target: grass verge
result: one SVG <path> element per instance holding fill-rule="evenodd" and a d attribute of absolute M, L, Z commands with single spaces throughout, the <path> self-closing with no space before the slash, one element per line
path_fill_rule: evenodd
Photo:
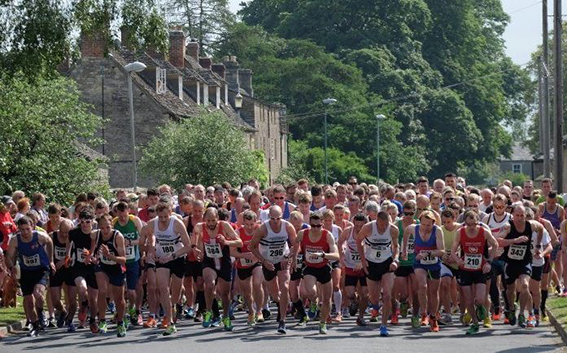
<path fill-rule="evenodd" d="M 23 304 L 23 298 L 18 296 L 17 299 L 18 304 L 17 304 L 16 308 L 11 307 L 7 308 L 0 308 L 0 326 L 6 326 L 12 323 L 20 321 L 25 319 Z"/>

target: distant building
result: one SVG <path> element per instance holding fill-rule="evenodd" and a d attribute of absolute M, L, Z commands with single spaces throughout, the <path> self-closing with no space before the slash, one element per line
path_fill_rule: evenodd
<path fill-rule="evenodd" d="M 512 148 L 512 153 L 510 158 L 501 158 L 499 162 L 500 170 L 503 173 L 509 172 L 525 174 L 531 179 L 534 180 L 536 176 L 534 168 L 534 156 L 529 150 L 529 148 L 523 146 L 519 143 L 515 143 Z"/>
<path fill-rule="evenodd" d="M 136 130 L 136 142 L 138 151 L 155 136 L 159 128 L 171 120 L 176 121 L 196 116 L 202 112 L 220 110 L 245 133 L 249 148 L 263 150 L 265 157 L 265 164 L 270 173 L 271 183 L 287 165 L 287 126 L 284 106 L 264 102 L 255 97 L 252 87 L 252 71 L 239 68 L 236 58 L 232 57 L 226 60 L 226 64 L 213 64 L 211 58 L 199 56 L 199 43 L 187 41 L 182 30 L 170 30 L 168 56 L 150 50 L 143 52 L 133 52 L 126 41 L 116 43 L 116 49 L 108 48 L 105 41 L 97 33 L 80 36 L 81 59 L 63 71 L 70 77 L 75 80 L 84 100 L 93 106 L 92 112 L 108 120 L 99 134 L 107 142 L 93 149 L 108 159 L 109 169 L 108 173 L 111 187 L 131 187 L 133 183 L 131 175 L 131 142 L 127 77 L 124 65 L 138 60 L 148 66 L 142 73 L 133 73 L 133 89 Z M 154 183 L 147 176 L 139 175 L 139 186 L 149 186 Z M 235 98 L 239 93 L 242 98 L 242 107 L 236 110 Z M 128 31 L 122 30 L 122 38 L 128 38 Z M 137 153 L 138 160 L 142 154 Z"/>

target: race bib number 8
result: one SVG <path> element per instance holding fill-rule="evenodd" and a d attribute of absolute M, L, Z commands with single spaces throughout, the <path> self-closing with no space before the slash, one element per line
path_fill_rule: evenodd
<path fill-rule="evenodd" d="M 473 270 L 477 270 L 481 268 L 482 262 L 482 255 L 480 254 L 465 254 L 464 261 L 464 268 L 466 269 Z"/>
<path fill-rule="evenodd" d="M 207 256 L 211 258 L 222 258 L 223 256 L 221 249 L 220 244 L 204 244 L 205 246 L 205 251 Z"/>
<path fill-rule="evenodd" d="M 527 246 L 526 245 L 522 245 L 512 244 L 514 245 L 510 245 L 508 252 L 508 258 L 512 259 L 513 260 L 523 260 L 525 256 L 527 248 Z"/>

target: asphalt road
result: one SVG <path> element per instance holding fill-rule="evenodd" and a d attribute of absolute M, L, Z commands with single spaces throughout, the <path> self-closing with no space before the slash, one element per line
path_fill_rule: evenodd
<path fill-rule="evenodd" d="M 36 338 L 25 337 L 25 333 L 13 335 L 0 342 L 0 353 L 24 352 L 41 349 L 41 352 L 73 353 L 104 352 L 151 352 L 232 353 L 279 352 L 308 353 L 347 352 L 409 352 L 460 353 L 469 352 L 482 353 L 487 352 L 514 353 L 567 352 L 565 347 L 557 334 L 548 323 L 533 329 L 522 329 L 498 323 L 491 330 L 482 329 L 481 333 L 473 337 L 465 336 L 463 327 L 459 326 L 442 327 L 441 332 L 433 333 L 426 328 L 412 330 L 407 319 L 401 321 L 399 326 L 390 328 L 391 337 L 380 338 L 376 323 L 364 328 L 357 327 L 353 319 L 348 319 L 338 325 L 330 325 L 328 336 L 319 335 L 317 323 L 311 323 L 305 328 L 294 328 L 295 320 L 288 324 L 288 335 L 280 335 L 276 333 L 276 323 L 271 320 L 252 328 L 246 326 L 244 315 L 240 313 L 234 322 L 235 328 L 233 332 L 226 332 L 219 328 L 204 329 L 198 324 L 184 320 L 178 326 L 178 333 L 169 337 L 161 337 L 162 330 L 137 328 L 130 329 L 125 338 L 116 338 L 114 325 L 110 325 L 110 331 L 104 336 L 91 334 L 87 329 L 80 330 L 73 334 L 69 334 L 63 329 L 50 329 Z"/>

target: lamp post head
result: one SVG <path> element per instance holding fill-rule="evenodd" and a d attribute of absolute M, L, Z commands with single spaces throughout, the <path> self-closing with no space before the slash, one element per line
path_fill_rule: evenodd
<path fill-rule="evenodd" d="M 337 101 L 336 99 L 332 98 L 328 98 L 323 100 L 323 103 L 327 105 L 332 105 L 336 103 Z"/>
<path fill-rule="evenodd" d="M 242 107 L 243 100 L 243 96 L 239 93 L 238 92 L 235 96 L 235 102 L 234 104 L 236 109 L 241 109 Z"/>
<path fill-rule="evenodd" d="M 132 72 L 140 72 L 146 69 L 146 65 L 138 61 L 135 61 L 124 66 L 124 68 L 127 72 L 131 73 Z"/>
<path fill-rule="evenodd" d="M 382 114 L 377 115 L 376 117 L 378 121 L 382 121 L 386 119 L 386 116 Z"/>

